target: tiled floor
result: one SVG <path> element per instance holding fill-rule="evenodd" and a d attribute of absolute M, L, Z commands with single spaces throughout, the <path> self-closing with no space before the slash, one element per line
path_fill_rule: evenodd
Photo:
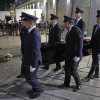
<path fill-rule="evenodd" d="M 53 65 L 50 65 L 50 69 L 49 70 L 45 70 L 41 68 L 39 69 L 38 74 L 38 78 L 40 82 L 43 86 L 45 91 L 44 91 L 42 95 L 36 99 L 34 100 L 100 100 L 100 79 L 91 79 L 91 81 L 89 82 L 82 82 L 83 85 L 82 86 L 81 90 L 75 93 L 76 92 L 73 92 L 72 88 L 68 89 L 64 88 L 61 89 L 56 86 L 59 85 L 63 83 L 64 78 L 64 74 L 63 69 L 60 70 L 56 72 L 53 71 L 54 67 L 55 69 L 55 64 L 51 64 Z M 21 59 L 22 58 L 18 57 L 16 58 L 15 58 L 10 61 L 0 64 L 0 100 L 29 100 L 29 96 L 26 93 L 27 90 L 31 89 L 31 86 L 23 79 L 17 79 L 16 77 L 20 72 Z M 83 58 L 78 69 L 78 71 L 80 75 L 81 79 L 85 77 L 87 75 L 91 65 L 91 57 L 90 55 L 90 60 L 89 57 L 89 56 Z M 75 84 L 73 77 L 71 80 L 71 85 L 72 87 L 76 85 Z M 62 67 L 64 63 L 65 62 L 62 62 Z M 89 59 L 89 65 L 88 63 L 87 65 L 88 60 Z"/>

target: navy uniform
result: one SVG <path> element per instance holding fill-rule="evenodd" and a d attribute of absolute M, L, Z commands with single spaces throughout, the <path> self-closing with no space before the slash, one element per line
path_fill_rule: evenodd
<path fill-rule="evenodd" d="M 54 25 L 50 25 L 49 32 L 49 43 L 52 44 L 57 43 L 55 42 L 60 42 L 61 38 L 61 28 L 59 24 L 57 23 Z M 51 14 L 51 16 L 50 20 L 54 20 L 60 18 L 56 16 L 52 14 Z"/>
<path fill-rule="evenodd" d="M 27 30 L 24 24 L 23 24 L 21 28 L 20 34 L 21 44 L 21 48 L 22 58 L 21 71 L 20 75 L 17 76 L 17 78 L 23 78 L 25 75 L 26 70 L 24 66 L 23 65 L 23 58 L 24 48 L 23 50 L 24 45 L 24 41 L 27 31 Z M 26 14 L 26 13 L 22 12 L 22 15 L 20 16 L 22 20 L 25 16 Z"/>
<path fill-rule="evenodd" d="M 48 43 L 53 44 L 57 42 L 60 42 L 61 38 L 61 28 L 59 24 L 58 25 L 58 21 L 57 23 L 53 24 L 50 25 L 49 32 L 49 39 Z M 57 64 L 56 62 L 56 68 L 52 71 L 56 71 L 60 69 L 61 69 L 61 65 L 59 61 Z M 51 15 L 50 21 L 51 19 L 51 21 L 54 20 L 58 20 L 59 17 L 52 14 Z M 45 65 L 45 67 L 41 67 L 45 69 L 49 69 L 49 65 Z"/>
<path fill-rule="evenodd" d="M 85 28 L 85 23 L 82 18 L 83 17 L 79 16 L 81 17 L 75 20 L 75 25 L 81 29 L 82 33 L 83 34 L 84 34 Z M 77 7 L 75 13 L 77 14 L 78 13 L 82 14 L 84 12 L 82 10 Z"/>
<path fill-rule="evenodd" d="M 68 17 L 69 16 L 64 16 L 64 20 L 65 24 L 67 23 L 71 23 L 73 24 L 69 27 L 71 28 L 67 28 L 68 30 L 65 40 L 66 40 L 66 50 L 65 65 L 65 69 L 64 67 L 65 71 L 65 79 L 63 84 L 58 87 L 69 87 L 71 78 L 72 75 L 76 83 L 76 87 L 72 90 L 75 92 L 78 91 L 81 87 L 81 81 L 78 73 L 77 70 L 79 63 L 81 60 L 83 56 L 82 54 L 83 46 L 83 36 L 81 30 L 77 27 L 73 25 L 74 23 L 74 18 Z"/>
<path fill-rule="evenodd" d="M 99 23 L 98 20 L 99 17 L 100 18 L 100 11 L 99 9 L 97 12 L 97 17 L 96 15 L 97 19 L 97 23 L 98 24 L 94 25 L 92 36 L 91 39 L 90 46 L 92 50 L 92 66 L 90 70 L 88 75 L 86 75 L 88 76 L 84 78 L 85 83 L 86 82 L 90 81 L 91 78 L 99 78 L 99 65 L 100 51 L 100 19 L 99 20 Z"/>
<path fill-rule="evenodd" d="M 27 14 L 25 17 L 25 21 L 28 21 L 26 22 L 31 21 L 33 24 L 34 22 L 34 24 L 31 28 L 31 25 L 30 28 L 27 28 L 26 23 L 25 25 L 28 30 L 28 31 L 25 38 L 24 43 L 24 50 L 23 57 L 24 61 L 23 62 L 25 67 L 26 65 L 26 73 L 25 78 L 28 83 L 32 86 L 32 90 L 31 90 L 27 92 L 31 97 L 31 98 L 35 98 L 39 96 L 40 96 L 40 95 L 43 91 L 43 89 L 41 85 L 38 81 L 37 76 L 37 72 L 39 68 L 42 63 L 41 50 L 40 52 L 41 44 L 41 38 L 40 33 L 36 27 L 35 25 L 36 25 L 36 21 L 38 18 L 34 16 Z"/>
<path fill-rule="evenodd" d="M 25 35 L 26 37 L 27 30 L 24 24 L 22 24 L 20 33 L 21 43 L 21 51 L 23 55 L 24 50 L 23 50 Z M 26 13 L 22 12 L 22 15 L 20 16 L 22 20 L 22 22 L 24 17 L 25 19 Z"/>

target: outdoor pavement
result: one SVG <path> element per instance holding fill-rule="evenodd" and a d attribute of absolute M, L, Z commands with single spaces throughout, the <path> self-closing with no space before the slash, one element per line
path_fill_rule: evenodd
<path fill-rule="evenodd" d="M 20 74 L 21 62 L 20 42 L 20 37 L 16 36 L 3 36 L 5 37 L 0 37 L 0 55 L 2 58 L 2 55 L 10 53 L 14 55 L 19 55 L 17 56 L 16 56 L 12 59 L 9 61 L 4 62 L 0 63 L 0 100 L 30 100 L 29 96 L 25 93 L 32 88 L 31 87 L 25 80 L 26 79 L 19 79 L 15 77 Z M 41 96 L 33 100 L 100 100 L 100 79 L 91 79 L 90 82 L 82 82 L 83 85 L 82 86 L 81 90 L 77 92 L 73 92 L 73 90 L 71 87 L 70 89 L 64 88 L 58 88 L 57 86 L 63 83 L 64 79 L 64 73 L 63 68 L 60 70 L 56 72 L 53 71 L 56 65 L 55 64 L 51 64 L 49 70 L 45 70 L 41 68 L 42 66 L 40 68 L 38 72 L 38 76 L 39 82 L 43 85 L 44 89 L 44 91 Z M 83 57 L 82 61 L 80 63 L 78 70 L 81 79 L 82 79 L 87 75 L 89 71 L 91 66 L 92 60 L 91 56 L 85 56 L 87 57 Z M 70 84 L 72 87 L 75 86 L 75 82 L 72 76 L 71 80 L 71 84 Z M 45 40 L 45 35 L 42 35 L 42 42 L 46 41 Z M 60 64 L 63 66 L 64 65 L 64 61 Z"/>
<path fill-rule="evenodd" d="M 0 62 L 4 61 L 3 60 L 3 56 L 7 54 L 12 54 L 14 58 L 15 57 L 21 56 L 21 45 L 20 36 L 2 36 L 4 37 L 0 37 Z M 44 33 L 41 38 L 41 42 L 46 42 L 46 36 Z"/>

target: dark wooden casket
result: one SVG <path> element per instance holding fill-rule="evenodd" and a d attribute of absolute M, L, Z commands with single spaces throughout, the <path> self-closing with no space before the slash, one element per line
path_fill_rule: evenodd
<path fill-rule="evenodd" d="M 61 42 L 53 44 L 46 43 L 42 43 L 41 48 L 42 58 L 42 62 L 43 66 L 45 64 L 52 64 L 57 62 L 61 62 L 64 61 L 65 57 L 65 42 L 61 41 Z M 91 49 L 89 49 L 90 41 L 90 39 L 85 39 L 83 40 L 84 42 L 83 52 L 83 56 L 85 56 L 90 55 L 91 51 Z"/>

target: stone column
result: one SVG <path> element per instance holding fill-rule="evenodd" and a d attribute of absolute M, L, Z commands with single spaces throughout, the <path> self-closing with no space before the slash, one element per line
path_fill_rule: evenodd
<path fill-rule="evenodd" d="M 47 18 L 46 13 L 46 6 L 47 0 L 44 0 L 44 20 L 46 21 Z"/>
<path fill-rule="evenodd" d="M 66 15 L 69 16 L 70 16 L 71 3 L 71 0 L 66 0 Z"/>
<path fill-rule="evenodd" d="M 27 8 L 28 10 L 28 6 L 27 4 Z"/>
<path fill-rule="evenodd" d="M 29 6 L 30 8 L 28 9 L 32 9 L 31 6 L 31 5 Z"/>
<path fill-rule="evenodd" d="M 33 2 L 33 10 L 35 8 L 35 4 Z"/>
<path fill-rule="evenodd" d="M 37 9 L 40 9 L 40 4 L 41 3 L 37 2 Z"/>
<path fill-rule="evenodd" d="M 97 23 L 96 20 L 97 10 L 100 10 L 100 0 L 91 0 L 90 12 L 89 25 L 88 32 L 88 36 L 91 36 L 92 34 L 93 26 Z"/>
<path fill-rule="evenodd" d="M 26 9 L 26 5 L 24 8 Z"/>
<path fill-rule="evenodd" d="M 56 0 L 53 0 L 53 14 L 57 15 L 56 14 Z"/>

